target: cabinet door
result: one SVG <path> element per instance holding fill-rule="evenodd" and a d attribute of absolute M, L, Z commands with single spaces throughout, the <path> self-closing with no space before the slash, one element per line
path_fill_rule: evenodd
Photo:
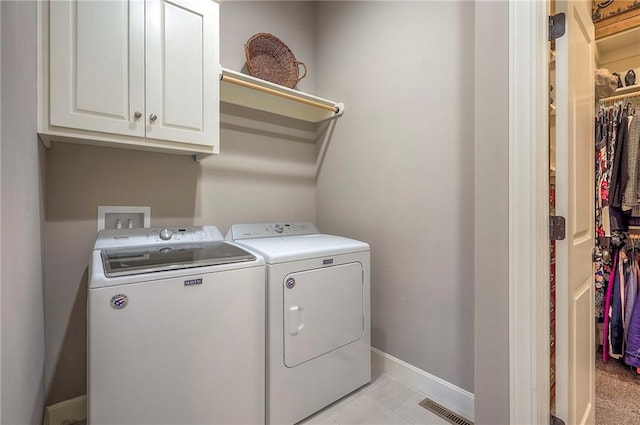
<path fill-rule="evenodd" d="M 144 3 L 140 1 L 105 1 L 75 0 L 75 1 L 50 1 L 49 64 L 50 124 L 56 126 L 134 136 L 144 137 L 144 28 Z M 136 112 L 141 113 L 140 118 L 136 118 Z"/>
<path fill-rule="evenodd" d="M 156 139 L 212 146 L 217 153 L 218 147 L 219 76 L 218 5 L 212 1 L 194 0 L 146 0 L 146 137 Z"/>

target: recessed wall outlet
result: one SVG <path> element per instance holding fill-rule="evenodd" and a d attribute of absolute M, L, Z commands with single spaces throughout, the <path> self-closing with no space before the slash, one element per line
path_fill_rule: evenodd
<path fill-rule="evenodd" d="M 98 206 L 98 213 L 97 230 L 110 229 L 118 229 L 150 227 L 150 207 L 132 206 Z"/>

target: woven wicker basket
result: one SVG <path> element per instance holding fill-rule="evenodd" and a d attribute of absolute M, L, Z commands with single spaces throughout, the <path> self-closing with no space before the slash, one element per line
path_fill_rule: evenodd
<path fill-rule="evenodd" d="M 290 88 L 294 88 L 300 80 L 306 76 L 307 70 L 304 63 L 297 61 L 291 50 L 280 39 L 273 35 L 268 33 L 257 33 L 250 38 L 244 45 L 247 67 L 250 75 L 277 84 Z M 299 68 L 301 65 L 304 70 L 303 76 L 299 76 Z"/>

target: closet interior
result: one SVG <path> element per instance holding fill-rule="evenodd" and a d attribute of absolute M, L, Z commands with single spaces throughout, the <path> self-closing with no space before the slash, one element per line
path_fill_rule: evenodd
<path fill-rule="evenodd" d="M 631 391 L 640 391 L 640 303 L 638 299 L 640 280 L 640 15 L 640 8 L 627 13 L 631 20 L 624 21 L 614 14 L 607 17 L 593 15 L 596 27 L 595 62 L 596 66 L 595 85 L 595 180 L 594 184 L 596 241 L 593 255 L 595 295 L 596 349 L 596 419 L 627 417 L 624 396 L 620 393 L 619 404 L 610 394 L 616 385 L 630 385 Z"/>
<path fill-rule="evenodd" d="M 596 335 L 596 380 L 595 385 L 597 423 L 616 423 L 633 414 L 635 407 L 628 401 L 635 399 L 640 390 L 640 302 L 638 298 L 640 279 L 640 92 L 637 86 L 631 90 L 598 100 L 595 121 L 595 206 L 596 244 L 594 251 L 594 279 Z M 602 422 L 605 417 L 609 422 Z"/>
<path fill-rule="evenodd" d="M 640 303 L 637 318 L 633 320 L 637 293 L 638 263 L 640 259 L 640 180 L 640 84 L 635 77 L 640 71 L 640 26 L 596 40 L 596 84 L 609 74 L 618 85 L 610 95 L 600 86 L 596 87 L 595 139 L 595 193 L 596 245 L 594 253 L 596 336 L 597 344 L 603 346 L 603 361 L 610 357 L 623 358 L 630 365 L 640 366 L 640 361 L 635 361 L 625 354 L 626 341 L 632 324 L 636 319 L 640 330 Z"/>

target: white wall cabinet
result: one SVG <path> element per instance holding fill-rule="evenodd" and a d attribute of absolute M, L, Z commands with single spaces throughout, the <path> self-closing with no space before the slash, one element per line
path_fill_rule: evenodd
<path fill-rule="evenodd" d="M 196 154 L 219 153 L 219 5 L 211 0 L 141 0 L 119 1 L 67 0 L 40 3 L 39 123 L 38 128 L 43 142 L 64 141 Z"/>

